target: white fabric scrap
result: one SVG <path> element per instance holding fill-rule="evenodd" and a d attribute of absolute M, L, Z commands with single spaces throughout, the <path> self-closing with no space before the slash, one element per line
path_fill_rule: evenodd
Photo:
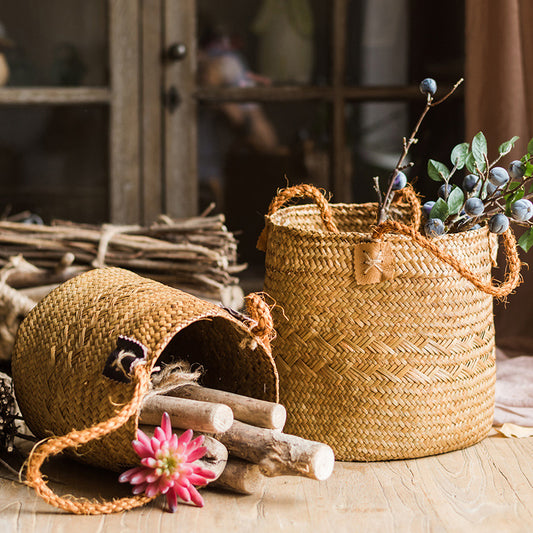
<path fill-rule="evenodd" d="M 498 431 L 509 437 L 525 437 L 533 435 L 533 356 L 507 357 L 503 351 L 496 349 L 496 376 L 494 426 L 502 426 Z"/>

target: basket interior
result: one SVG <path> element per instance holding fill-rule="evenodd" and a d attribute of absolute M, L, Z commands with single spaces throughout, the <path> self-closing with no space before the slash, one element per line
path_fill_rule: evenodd
<path fill-rule="evenodd" d="M 181 360 L 190 363 L 193 370 L 200 367 L 202 374 L 199 383 L 207 387 L 272 401 L 277 399 L 277 375 L 273 363 L 265 352 L 260 355 L 257 351 L 262 349 L 253 338 L 234 321 L 218 316 L 198 320 L 178 332 L 170 341 L 164 349 L 156 362 L 156 366 L 168 364 Z"/>

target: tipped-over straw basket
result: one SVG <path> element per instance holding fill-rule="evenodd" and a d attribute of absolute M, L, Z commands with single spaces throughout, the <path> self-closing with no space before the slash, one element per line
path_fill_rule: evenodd
<path fill-rule="evenodd" d="M 491 270 L 498 242 L 486 227 L 429 240 L 419 233 L 419 204 L 411 191 L 406 205 L 394 207 L 395 220 L 375 227 L 377 205 L 329 204 L 317 189 L 303 185 L 282 190 L 271 204 L 258 246 L 266 251 L 266 273 L 264 289 L 276 304 L 272 312 L 277 335 L 272 348 L 280 378 L 280 400 L 288 408 L 288 432 L 330 444 L 339 460 L 381 460 L 419 457 L 458 449 L 476 443 L 488 434 L 493 418 L 495 367 L 493 297 L 508 294 L 519 282 L 520 263 L 512 233 L 503 234 L 509 269 L 505 283 L 491 285 Z M 282 206 L 295 197 L 310 197 L 317 205 Z M 402 222 L 409 222 L 414 212 L 414 226 Z"/>
<path fill-rule="evenodd" d="M 31 454 L 27 467 L 27 480 L 46 501 L 68 511 L 84 514 L 117 512 L 146 503 L 150 498 L 139 496 L 101 503 L 89 502 L 55 495 L 44 482 L 40 469 L 47 457 L 69 449 L 80 459 L 91 464 L 119 471 L 140 461 L 130 445 L 136 434 L 143 399 L 150 389 L 152 373 L 166 364 L 182 360 L 203 367 L 203 383 L 208 386 L 271 401 L 278 400 L 278 378 L 270 350 L 271 320 L 267 305 L 255 294 L 248 298 L 249 319 L 178 290 L 118 268 L 106 268 L 87 272 L 68 281 L 50 293 L 25 318 L 18 331 L 12 362 L 16 396 L 25 421 L 38 438 L 52 437 L 37 446 Z M 117 349 L 119 337 L 130 341 L 133 352 Z"/>

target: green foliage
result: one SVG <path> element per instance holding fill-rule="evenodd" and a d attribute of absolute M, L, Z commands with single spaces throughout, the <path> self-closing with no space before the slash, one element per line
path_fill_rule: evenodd
<path fill-rule="evenodd" d="M 529 228 L 519 239 L 518 241 L 518 245 L 526 252 L 528 252 L 531 247 L 533 246 L 533 228 Z"/>
<path fill-rule="evenodd" d="M 431 179 L 438 182 L 447 181 L 450 173 L 449 169 L 444 164 L 434 160 L 430 159 L 428 162 L 427 169 L 428 174 Z"/>
<path fill-rule="evenodd" d="M 527 147 L 527 151 L 529 155 L 533 155 L 533 137 L 528 143 Z"/>
<path fill-rule="evenodd" d="M 479 131 L 474 137 L 472 141 L 472 152 L 475 163 L 480 172 L 486 172 L 487 145 L 487 141 L 483 133 Z"/>
<path fill-rule="evenodd" d="M 469 152 L 469 144 L 465 142 L 457 145 L 454 147 L 451 153 L 451 161 L 453 165 L 457 167 L 458 170 L 462 169 L 465 165 Z"/>
<path fill-rule="evenodd" d="M 451 192 L 448 197 L 447 203 L 448 207 L 449 215 L 453 215 L 459 213 L 464 202 L 464 194 L 461 188 L 455 187 Z"/>
<path fill-rule="evenodd" d="M 511 150 L 516 142 L 519 138 L 518 136 L 513 136 L 510 140 L 501 144 L 499 148 L 499 154 L 502 156 L 508 154 Z"/>
<path fill-rule="evenodd" d="M 474 174 L 478 174 L 478 169 L 476 168 L 475 161 L 472 151 L 468 153 L 465 164 L 469 172 Z"/>
<path fill-rule="evenodd" d="M 431 210 L 429 218 L 437 218 L 445 222 L 449 215 L 449 208 L 447 202 L 441 198 L 439 198 Z"/>

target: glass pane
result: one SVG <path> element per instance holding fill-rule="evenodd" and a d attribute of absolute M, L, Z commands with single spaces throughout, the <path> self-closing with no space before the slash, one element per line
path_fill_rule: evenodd
<path fill-rule="evenodd" d="M 278 188 L 305 182 L 313 183 L 319 187 L 330 188 L 330 152 L 329 133 L 330 116 L 329 105 L 305 102 L 260 104 L 253 103 L 229 104 L 201 104 L 199 108 L 199 168 L 201 212 L 212 202 L 216 202 L 218 211 L 226 213 L 228 228 L 239 233 L 241 260 L 256 264 L 264 262 L 264 256 L 255 249 L 255 243 L 263 226 L 263 217 Z"/>
<path fill-rule="evenodd" d="M 50 0 L 39 2 L 31 0 L 18 0 L 14 2 L 3 2 L 0 6 L 0 32 L 1 42 L 0 52 L 5 54 L 10 71 L 7 85 L 12 86 L 103 86 L 108 85 L 108 47 L 107 4 L 106 0 Z"/>
<path fill-rule="evenodd" d="M 54 218 L 67 219 L 77 222 L 100 223 L 108 219 L 108 113 L 107 106 L 39 106 L 33 107 L 0 107 L 0 213 L 13 215 L 28 210 L 40 216 L 48 223 Z"/>
<path fill-rule="evenodd" d="M 408 81 L 409 57 L 409 0 L 351 0 L 348 5 L 347 48 L 346 81 L 347 85 L 374 86 L 397 86 L 406 85 Z"/>
<path fill-rule="evenodd" d="M 325 84 L 329 78 L 330 3 L 319 0 L 256 0 L 252 1 L 228 0 L 221 2 L 217 0 L 198 0 L 198 31 L 201 68 L 207 62 L 207 69 L 211 74 L 201 75 L 199 80 L 205 84 L 239 86 L 269 84 Z"/>

